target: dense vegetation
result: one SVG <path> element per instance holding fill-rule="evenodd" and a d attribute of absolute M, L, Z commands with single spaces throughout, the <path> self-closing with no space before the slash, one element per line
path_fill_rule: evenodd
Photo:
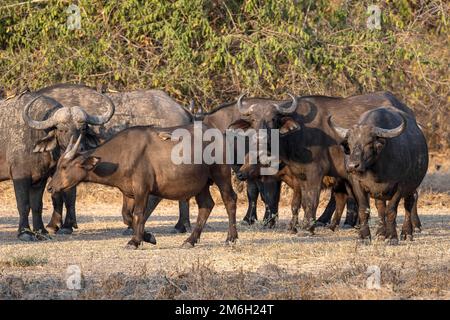
<path fill-rule="evenodd" d="M 174 0 L 169 1 L 143 0 L 108 1 L 104 0 L 36 0 L 27 3 L 23 0 L 1 0 L 0 5 L 0 84 L 9 94 L 27 86 L 33 89 L 57 82 L 81 82 L 95 86 L 104 85 L 117 90 L 143 88 L 161 88 L 183 102 L 193 99 L 209 108 L 220 102 L 235 98 L 242 90 L 254 95 L 284 97 L 287 90 L 300 95 L 321 94 L 344 96 L 379 90 L 390 90 L 416 110 L 434 149 L 450 147 L 449 106 L 449 50 L 448 17 L 450 6 L 445 0 L 387 0 L 383 1 L 329 0 Z M 366 25 L 368 5 L 377 3 L 381 9 L 381 29 L 370 30 Z M 67 29 L 68 5 L 76 3 L 81 10 L 81 29 Z"/>

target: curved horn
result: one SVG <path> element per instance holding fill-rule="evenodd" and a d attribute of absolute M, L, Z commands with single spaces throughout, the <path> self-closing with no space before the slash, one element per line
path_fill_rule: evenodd
<path fill-rule="evenodd" d="M 350 130 L 342 127 L 336 126 L 332 120 L 332 116 L 330 115 L 328 118 L 328 122 L 331 128 L 338 134 L 340 138 L 345 139 L 346 139 L 349 131 Z"/>
<path fill-rule="evenodd" d="M 111 98 L 96 91 L 92 91 L 99 95 L 103 97 L 107 102 L 107 106 L 108 106 L 107 110 L 103 115 L 99 116 L 93 116 L 88 114 L 86 122 L 89 124 L 94 125 L 100 125 L 104 124 L 110 120 L 113 115 L 115 111 L 115 106 Z"/>
<path fill-rule="evenodd" d="M 246 110 L 245 112 L 243 105 L 242 107 L 242 100 L 246 95 L 246 93 L 244 93 L 240 95 L 237 101 L 237 105 L 238 109 L 241 114 L 246 114 Z"/>
<path fill-rule="evenodd" d="M 405 118 L 401 113 L 400 115 L 402 119 L 402 123 L 397 127 L 392 129 L 385 129 L 377 127 L 374 127 L 372 130 L 375 135 L 379 137 L 386 138 L 393 138 L 398 136 L 405 130 L 406 126 L 406 122 L 407 122 Z"/>
<path fill-rule="evenodd" d="M 56 124 L 54 120 L 51 116 L 49 119 L 41 121 L 37 121 L 32 119 L 29 114 L 29 110 L 34 102 L 38 99 L 42 97 L 42 95 L 38 95 L 27 103 L 22 112 L 22 117 L 29 127 L 39 130 L 44 130 L 52 127 Z"/>
<path fill-rule="evenodd" d="M 66 151 L 64 155 L 64 158 L 69 160 L 73 159 L 78 151 L 80 144 L 82 136 L 83 135 L 79 135 L 79 136 L 75 144 L 72 147 L 73 137 L 72 135 L 71 139 L 69 143 L 69 146 Z"/>
<path fill-rule="evenodd" d="M 190 102 L 188 110 L 192 113 L 194 113 L 195 103 L 193 99 L 190 101 Z"/>
<path fill-rule="evenodd" d="M 292 98 L 292 102 L 290 106 L 286 108 L 287 107 L 283 107 L 280 105 L 275 105 L 275 106 L 278 111 L 279 112 L 283 114 L 289 114 L 295 112 L 298 106 L 298 103 L 296 97 L 289 93 L 287 94 Z"/>

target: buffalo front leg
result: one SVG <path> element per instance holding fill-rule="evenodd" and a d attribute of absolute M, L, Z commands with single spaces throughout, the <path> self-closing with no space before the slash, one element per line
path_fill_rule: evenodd
<path fill-rule="evenodd" d="M 189 219 L 190 214 L 189 209 L 189 200 L 181 200 L 183 201 L 179 201 L 179 217 L 178 221 L 174 227 L 174 231 L 177 233 L 186 233 L 188 229 L 191 229 L 190 218 Z"/>
<path fill-rule="evenodd" d="M 248 207 L 247 212 L 244 218 L 243 219 L 243 223 L 246 224 L 250 225 L 254 224 L 257 219 L 257 212 L 256 214 L 257 206 L 257 202 L 259 193 L 257 185 L 255 181 L 253 181 L 249 180 L 248 182 L 247 180 L 247 189 Z"/>
<path fill-rule="evenodd" d="M 76 202 L 76 187 L 74 187 L 69 190 L 64 192 L 63 193 L 63 198 L 66 209 L 66 216 L 64 220 L 64 222 L 61 228 L 57 232 L 57 234 L 72 234 L 74 228 L 78 228 L 76 220 L 76 214 L 75 210 Z"/>
<path fill-rule="evenodd" d="M 184 241 L 183 247 L 193 247 L 199 240 L 201 233 L 212 210 L 215 204 L 212 198 L 209 190 L 209 186 L 205 186 L 205 188 L 197 195 L 195 197 L 199 210 L 197 218 L 197 222 L 190 236 Z"/>
<path fill-rule="evenodd" d="M 52 193 L 51 196 L 53 208 L 53 211 L 52 216 L 50 221 L 47 225 L 46 227 L 55 233 L 60 229 L 62 225 L 63 203 L 64 203 L 63 196 L 61 192 L 56 192 L 58 193 Z"/>
<path fill-rule="evenodd" d="M 13 183 L 16 200 L 17 206 L 19 213 L 20 218 L 19 219 L 18 238 L 23 241 L 31 241 L 35 240 L 34 236 L 30 229 L 29 220 L 30 204 L 29 193 L 31 186 L 31 178 L 27 177 L 25 178 L 21 178 L 13 179 Z"/>
<path fill-rule="evenodd" d="M 288 230 L 292 233 L 297 233 L 298 218 L 299 212 L 301 206 L 302 196 L 301 188 L 299 187 L 295 188 L 291 202 L 291 209 L 292 217 L 288 227 Z"/>
<path fill-rule="evenodd" d="M 360 222 L 359 237 L 362 241 L 370 243 L 371 237 L 369 225 L 370 210 L 369 195 L 361 187 L 359 183 L 356 179 L 352 179 L 353 192 L 358 205 L 358 213 Z"/>
<path fill-rule="evenodd" d="M 386 217 L 386 240 L 390 245 L 394 245 L 398 244 L 398 236 L 396 228 L 396 221 L 397 215 L 398 205 L 401 199 L 401 193 L 398 189 L 393 196 L 389 201 L 387 206 Z"/>
<path fill-rule="evenodd" d="M 344 211 L 347 200 L 347 193 L 337 192 L 333 195 L 335 195 L 336 203 L 336 211 L 333 217 L 332 222 L 329 228 L 333 231 L 339 226 L 343 212 Z"/>
<path fill-rule="evenodd" d="M 376 199 L 375 201 L 375 205 L 377 209 L 378 215 L 378 220 L 376 234 L 376 238 L 379 240 L 385 240 L 386 236 L 386 202 L 383 200 Z"/>
<path fill-rule="evenodd" d="M 259 191 L 260 191 L 261 197 L 265 204 L 266 209 L 263 221 L 264 227 L 272 228 L 275 226 L 278 215 L 278 208 L 280 196 L 281 186 L 281 181 L 273 179 L 269 180 L 268 178 L 265 182 L 259 181 L 257 183 Z"/>
<path fill-rule="evenodd" d="M 301 185 L 302 193 L 302 201 L 301 201 L 304 212 L 304 218 L 302 224 L 302 229 L 307 230 L 310 234 L 314 234 L 315 226 L 315 222 L 317 209 L 319 202 L 321 188 L 321 184 L 322 178 L 318 179 L 312 179 L 309 181 L 302 181 L 302 187 Z"/>
<path fill-rule="evenodd" d="M 46 183 L 46 179 L 43 180 L 31 186 L 30 191 L 30 205 L 32 213 L 33 225 L 33 231 L 35 232 L 35 236 L 37 240 L 45 240 L 49 239 L 48 235 L 48 231 L 45 229 L 44 224 L 42 219 L 43 201 L 42 202 L 43 195 L 45 188 Z"/>

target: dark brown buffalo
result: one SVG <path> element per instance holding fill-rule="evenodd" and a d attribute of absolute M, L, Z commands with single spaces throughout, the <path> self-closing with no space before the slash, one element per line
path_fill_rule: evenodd
<path fill-rule="evenodd" d="M 340 138 L 330 126 L 327 120 L 331 114 L 340 125 L 349 126 L 357 123 L 360 115 L 369 110 L 382 106 L 392 106 L 414 117 L 411 110 L 388 92 L 378 92 L 376 93 L 345 98 L 339 98 L 320 96 L 293 97 L 288 101 L 280 101 L 268 99 L 252 98 L 243 100 L 242 95 L 238 101 L 238 108 L 241 114 L 241 118 L 229 127 L 236 129 L 270 129 L 278 129 L 280 136 L 279 142 L 280 160 L 288 165 L 293 175 L 299 178 L 302 191 L 302 206 L 305 212 L 305 218 L 302 225 L 304 229 L 314 232 L 317 206 L 318 206 L 323 177 L 330 176 L 347 182 L 348 176 L 344 163 L 344 154 L 339 142 Z"/>
<path fill-rule="evenodd" d="M 300 179 L 295 175 L 292 172 L 288 166 L 282 163 L 276 174 L 270 176 L 266 175 L 261 175 L 261 163 L 251 164 L 249 162 L 249 155 L 246 156 L 246 161 L 240 168 L 237 174 L 239 178 L 243 180 L 250 179 L 260 179 L 263 181 L 266 179 L 278 179 L 284 182 L 293 189 L 293 194 L 291 202 L 291 207 L 292 217 L 288 229 L 293 233 L 297 233 L 297 226 L 299 221 L 298 217 L 298 213 L 301 206 L 302 192 Z M 322 188 L 332 188 L 332 193 L 330 201 L 327 206 L 330 206 L 331 201 L 334 200 L 335 206 L 331 212 L 333 219 L 330 221 L 329 228 L 334 231 L 338 225 L 339 226 L 341 217 L 347 203 L 348 199 L 345 183 L 337 183 L 337 180 L 331 177 L 324 177 L 322 184 Z M 349 219 L 353 219 L 353 217 L 346 217 Z"/>
<path fill-rule="evenodd" d="M 417 211 L 417 189 L 425 176 L 428 165 L 428 152 L 426 140 L 414 117 L 410 114 L 391 107 L 382 107 L 368 111 L 361 115 L 359 122 L 348 129 L 335 126 L 333 127 L 343 140 L 342 144 L 345 151 L 345 164 L 355 197 L 358 203 L 360 223 L 360 238 L 365 239 L 370 239 L 370 232 L 368 221 L 370 212 L 369 207 L 369 196 L 378 200 L 377 205 L 380 221 L 377 233 L 382 239 L 386 239 L 391 244 L 398 243 L 396 224 L 397 208 L 401 199 L 405 198 L 405 222 L 402 229 L 402 239 L 412 238 L 413 227 L 411 218 L 413 211 Z"/>
<path fill-rule="evenodd" d="M 172 150 L 176 142 L 169 140 L 170 134 L 174 129 L 184 128 L 193 134 L 194 125 L 167 129 L 157 129 L 153 127 L 135 127 L 126 129 L 95 149 L 80 153 L 78 150 L 79 140 L 58 161 L 57 169 L 47 189 L 51 192 L 59 192 L 75 186 L 83 181 L 97 183 L 116 187 L 121 190 L 124 196 L 134 200 L 133 217 L 133 226 L 134 234 L 128 245 L 133 248 L 137 248 L 143 241 L 154 242 L 154 237 L 144 232 L 144 225 L 151 212 L 146 209 L 150 195 L 175 200 L 187 200 L 194 195 L 199 207 L 199 212 L 196 226 L 191 235 L 184 243 L 192 247 L 197 242 L 208 217 L 214 205 L 209 189 L 212 182 L 218 186 L 228 214 L 229 221 L 228 242 L 233 242 L 237 239 L 236 220 L 236 197 L 231 184 L 231 168 L 225 164 L 174 164 L 171 156 Z M 191 153 L 193 158 L 194 148 L 192 140 Z"/>
<path fill-rule="evenodd" d="M 249 224 L 253 224 L 257 220 L 257 216 L 256 212 L 258 195 L 260 194 L 265 204 L 264 225 L 270 227 L 274 226 L 278 212 L 278 208 L 281 186 L 278 178 L 269 176 L 266 176 L 262 179 L 249 177 L 250 179 L 245 178 L 247 181 L 247 186 L 248 208 L 243 221 Z M 217 107 L 206 113 L 202 110 L 196 114 L 196 120 L 202 120 L 207 126 L 216 128 L 223 132 L 227 130 L 229 126 L 240 118 L 241 114 L 239 110 L 237 102 L 230 102 Z M 335 209 L 332 204 L 336 202 L 333 195 L 327 206 L 328 210 L 324 213 L 322 219 L 324 223 L 328 223 Z M 300 208 L 300 203 L 293 198 L 291 207 L 294 217 L 298 216 L 298 212 Z M 352 227 L 357 223 L 354 218 L 356 215 L 347 213 L 346 224 Z M 239 168 L 242 164 L 237 164 L 231 167 L 238 172 Z M 237 177 L 241 180 L 245 177 Z"/>

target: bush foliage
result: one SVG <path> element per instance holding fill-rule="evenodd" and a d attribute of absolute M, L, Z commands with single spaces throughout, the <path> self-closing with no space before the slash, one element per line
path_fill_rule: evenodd
<path fill-rule="evenodd" d="M 300 95 L 319 94 L 344 96 L 380 90 L 390 90 L 416 111 L 433 147 L 444 148 L 450 145 L 448 118 L 449 114 L 449 68 L 448 17 L 450 6 L 445 0 L 388 0 L 382 1 L 330 0 L 173 0 L 169 1 L 141 0 L 108 1 L 104 0 L 36 0 L 26 3 L 22 0 L 1 0 L 0 5 L 0 84 L 7 92 L 20 90 L 26 86 L 34 89 L 58 82 L 82 82 L 94 86 L 105 85 L 116 90 L 144 88 L 160 88 L 184 103 L 193 98 L 208 109 L 221 102 L 232 99 L 244 91 L 254 95 L 284 98 L 288 90 Z M 371 30 L 366 26 L 368 6 L 374 3 L 381 8 L 381 30 Z M 74 3 L 81 9 L 81 28 L 73 31 L 67 28 L 68 6 Z"/>

